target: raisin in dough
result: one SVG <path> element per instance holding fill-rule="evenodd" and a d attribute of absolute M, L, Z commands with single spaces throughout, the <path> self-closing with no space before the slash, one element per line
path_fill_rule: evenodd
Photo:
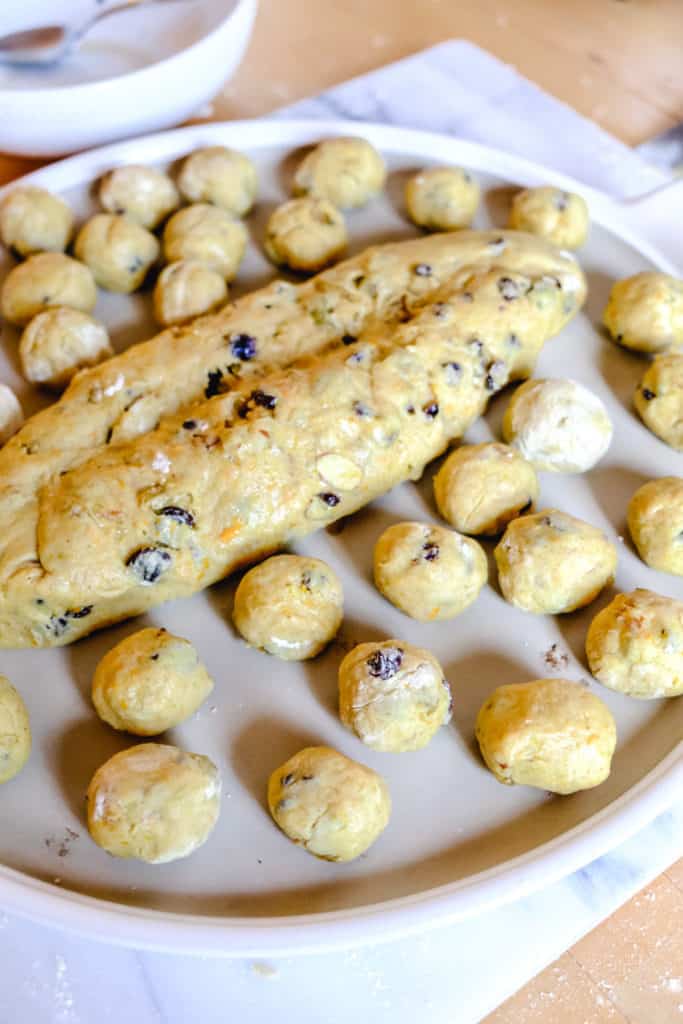
<path fill-rule="evenodd" d="M 183 196 L 191 203 L 211 203 L 240 218 L 248 213 L 255 201 L 258 185 L 256 167 L 246 155 L 223 146 L 201 148 L 191 154 L 183 161 L 178 178 L 178 185 Z"/>
<path fill-rule="evenodd" d="M 611 442 L 613 427 L 604 405 L 598 396 L 577 382 L 569 379 L 534 379 L 522 384 L 516 391 L 507 408 L 503 422 L 503 435 L 506 441 L 537 469 L 554 472 L 581 473 L 590 469 L 604 456 Z"/>
<path fill-rule="evenodd" d="M 22 769 L 30 754 L 32 742 L 28 712 L 22 698 L 5 676 L 0 675 L 0 785 L 15 777 Z"/>
<path fill-rule="evenodd" d="M 477 717 L 476 735 L 485 764 L 499 781 L 508 785 L 526 785 L 563 795 L 594 787 L 605 781 L 609 775 L 617 738 L 615 722 L 607 706 L 582 684 L 551 677 L 520 684 L 504 685 L 495 690 L 482 707 Z"/>
<path fill-rule="evenodd" d="M 339 668 L 339 706 L 341 721 L 366 745 L 378 751 L 402 752 L 420 749 L 428 744 L 440 727 L 451 720 L 451 692 L 437 659 L 427 651 L 400 640 L 388 640 L 380 643 L 364 643 L 357 646 L 345 656 Z"/>
<path fill-rule="evenodd" d="M 159 242 L 153 234 L 131 219 L 115 214 L 102 213 L 94 216 L 85 223 L 77 235 L 74 247 L 75 255 L 89 267 L 98 285 L 110 291 L 121 293 L 131 293 L 142 285 L 149 270 L 157 260 L 160 252 Z"/>
<path fill-rule="evenodd" d="M 213 682 L 192 644 L 187 640 L 155 627 L 148 627 L 130 635 L 107 652 L 97 665 L 92 684 L 92 700 L 99 717 L 114 728 L 141 736 L 154 736 L 174 727 L 194 714 L 213 689 Z"/>
<path fill-rule="evenodd" d="M 538 479 L 534 467 L 514 449 L 506 445 L 494 442 L 475 445 L 464 445 L 451 453 L 434 478 L 434 494 L 438 509 L 443 518 L 459 532 L 470 535 L 494 536 L 500 533 L 513 518 L 530 510 L 538 497 L 539 489 Z"/>
<path fill-rule="evenodd" d="M 0 203 L 0 237 L 4 245 L 22 257 L 43 251 L 63 252 L 70 241 L 73 230 L 73 215 L 67 204 L 60 198 L 41 188 L 28 186 L 14 189 L 6 195 Z"/>
<path fill-rule="evenodd" d="M 668 354 L 655 358 L 645 374 L 634 395 L 634 404 L 645 425 L 659 438 L 676 450 L 683 451 L 683 354 Z"/>
<path fill-rule="evenodd" d="M 171 213 L 180 206 L 180 197 L 174 184 L 168 176 L 155 168 L 139 165 L 125 165 L 116 168 L 104 175 L 99 185 L 98 194 L 101 205 L 108 213 L 123 215 L 147 229 L 153 230 Z"/>
<path fill-rule="evenodd" d="M 377 839 L 388 823 L 391 810 L 391 800 L 386 783 L 376 772 L 328 747 L 317 746 L 302 749 L 272 773 L 268 783 L 268 805 L 273 819 L 287 837 L 317 857 L 331 861 L 350 861 L 364 853 Z"/>
<path fill-rule="evenodd" d="M 374 578 L 377 588 L 392 604 L 411 617 L 420 621 L 431 621 L 451 618 L 461 613 L 476 599 L 487 580 L 488 570 L 485 553 L 477 542 L 445 528 L 417 522 L 397 523 L 385 530 L 376 543 L 373 556 Z"/>
<path fill-rule="evenodd" d="M 348 237 L 343 215 L 327 200 L 309 196 L 291 200 L 276 208 L 268 221 L 264 246 L 267 255 L 275 264 L 287 266 L 294 270 L 305 271 L 317 271 L 335 260 L 346 248 Z"/>
<path fill-rule="evenodd" d="M 607 306 L 603 315 L 603 323 L 615 341 L 626 348 L 645 353 L 656 353 L 683 347 L 683 281 L 661 272 L 643 272 L 615 283 L 611 290 Z"/>
<path fill-rule="evenodd" d="M 220 809 L 221 781 L 217 768 L 208 757 L 183 751 L 177 747 L 150 742 L 134 746 L 115 754 L 95 772 L 87 791 L 88 829 L 93 840 L 107 852 L 117 857 L 138 859 L 153 864 L 165 863 L 188 856 L 207 840 L 217 821 Z"/>
<path fill-rule="evenodd" d="M 683 695 L 683 602 L 642 588 L 638 588 L 628 594 L 620 594 L 592 620 L 586 639 L 586 652 L 591 673 L 605 686 L 633 697 L 648 699 Z"/>
<path fill-rule="evenodd" d="M 478 183 L 467 170 L 457 167 L 434 167 L 422 170 L 408 180 L 405 190 L 405 203 L 409 217 L 417 225 L 433 231 L 447 231 L 468 227 L 474 218 L 480 199 L 480 188 Z"/>
<path fill-rule="evenodd" d="M 209 204 L 198 203 L 180 210 L 171 217 L 164 228 L 163 239 L 164 259 L 170 263 L 185 260 L 196 260 L 206 264 L 229 281 L 234 279 L 244 256 L 247 240 L 247 233 L 243 223 L 223 210 Z"/>
<path fill-rule="evenodd" d="M 512 520 L 494 552 L 498 570 L 500 587 L 506 600 L 523 610 L 540 614 L 556 614 L 570 612 L 591 602 L 614 577 L 617 560 L 616 550 L 601 530 L 554 508 Z"/>
<path fill-rule="evenodd" d="M 85 313 L 66 307 L 53 307 L 35 316 L 23 330 L 19 345 L 19 355 L 22 371 L 27 380 L 33 383 L 56 389 L 62 389 L 80 369 L 94 365 L 112 356 L 113 352 L 105 326 Z"/>
<path fill-rule="evenodd" d="M 628 505 L 627 520 L 630 534 L 642 560 L 653 569 L 677 575 L 683 575 L 683 479 L 678 477 L 663 477 L 645 484 L 634 493 Z"/>
<path fill-rule="evenodd" d="M 294 179 L 294 194 L 307 195 L 330 201 L 333 205 L 342 209 L 362 207 L 381 191 L 386 179 L 386 168 L 380 153 L 365 139 L 349 137 L 324 140 L 307 154 L 297 168 Z"/>
<path fill-rule="evenodd" d="M 282 555 L 269 558 L 249 571 L 241 580 L 235 595 L 233 619 L 236 628 L 248 643 L 285 660 L 302 660 L 316 656 L 336 635 L 343 618 L 343 595 L 341 583 L 332 569 L 324 562 L 318 559 L 294 555 Z"/>
<path fill-rule="evenodd" d="M 182 260 L 167 265 L 159 276 L 155 285 L 153 297 L 155 319 L 164 326 L 169 326 L 184 323 L 196 317 L 210 312 L 224 304 L 228 296 L 228 288 L 222 275 L 208 265 L 197 260 Z"/>
<path fill-rule="evenodd" d="M 12 389 L 0 382 L 0 446 L 4 445 L 21 427 L 24 421 L 24 416 L 20 403 Z"/>
<path fill-rule="evenodd" d="M 0 294 L 0 310 L 5 319 L 22 327 L 39 313 L 52 306 L 65 306 L 90 313 L 96 304 L 97 292 L 95 281 L 90 269 L 82 263 L 63 254 L 46 252 L 31 256 L 24 262 L 13 268 L 4 280 Z"/>
<path fill-rule="evenodd" d="M 516 194 L 512 203 L 509 221 L 509 227 L 541 236 L 559 246 L 571 249 L 578 249 L 585 243 L 589 227 L 589 215 L 587 205 L 581 196 L 549 186 L 526 189 Z"/>

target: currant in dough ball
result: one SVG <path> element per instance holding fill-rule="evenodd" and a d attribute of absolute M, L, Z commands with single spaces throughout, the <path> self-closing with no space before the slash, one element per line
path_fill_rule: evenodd
<path fill-rule="evenodd" d="M 617 738 L 615 722 L 607 706 L 581 684 L 558 678 L 552 678 L 502 686 L 495 690 L 479 711 L 476 726 L 476 735 L 485 764 L 499 781 L 508 785 L 526 785 L 564 795 L 595 787 L 605 781 L 609 775 Z"/>
<path fill-rule="evenodd" d="M 81 368 L 94 365 L 114 355 L 105 326 L 85 313 L 66 307 L 53 307 L 35 316 L 23 330 L 19 345 L 19 356 L 23 374 L 29 382 L 57 389 L 64 387 Z"/>
<path fill-rule="evenodd" d="M 669 354 L 656 357 L 646 372 L 634 395 L 634 404 L 645 425 L 659 438 L 676 450 L 683 451 L 683 354 Z"/>
<path fill-rule="evenodd" d="M 494 536 L 500 533 L 513 518 L 530 510 L 538 497 L 539 485 L 535 470 L 514 448 L 494 442 L 475 445 L 464 445 L 451 453 L 434 478 L 434 495 L 439 512 L 455 529 L 464 534 Z"/>
<path fill-rule="evenodd" d="M 167 265 L 157 279 L 153 296 L 155 319 L 164 326 L 184 323 L 198 316 L 212 311 L 224 304 L 228 296 L 228 288 L 222 275 L 208 265 L 196 260 L 182 260 Z"/>
<path fill-rule="evenodd" d="M 163 247 L 165 260 L 170 263 L 183 260 L 195 260 L 203 262 L 220 274 L 228 281 L 234 278 L 243 258 L 247 241 L 247 233 L 243 223 L 217 207 L 209 204 L 199 203 L 180 210 L 169 219 L 163 232 Z"/>
<path fill-rule="evenodd" d="M 89 268 L 82 263 L 63 254 L 46 252 L 31 256 L 24 262 L 13 268 L 4 281 L 0 295 L 0 310 L 5 319 L 22 327 L 39 313 L 52 306 L 67 306 L 89 314 L 95 307 L 97 296 L 96 282 Z"/>
<path fill-rule="evenodd" d="M 379 591 L 400 610 L 419 621 L 430 621 L 451 618 L 465 610 L 476 598 L 487 580 L 488 568 L 485 553 L 477 542 L 446 528 L 417 522 L 402 522 L 394 525 L 385 530 L 377 541 L 374 551 L 374 580 Z"/>
<path fill-rule="evenodd" d="M 17 775 L 25 764 L 30 754 L 32 742 L 28 712 L 22 698 L 5 676 L 0 675 L 0 783 L 5 783 Z"/>
<path fill-rule="evenodd" d="M 467 170 L 457 167 L 434 167 L 422 170 L 408 180 L 405 190 L 406 209 L 411 220 L 419 226 L 436 231 L 447 231 L 467 227 L 471 224 L 480 201 L 480 188 L 478 183 Z"/>
<path fill-rule="evenodd" d="M 201 148 L 191 154 L 183 161 L 178 178 L 178 185 L 183 196 L 191 203 L 211 203 L 238 217 L 244 216 L 252 208 L 258 188 L 258 179 L 255 166 L 246 155 L 223 146 Z"/>
<path fill-rule="evenodd" d="M 131 293 L 141 286 L 149 270 L 158 258 L 160 250 L 159 242 L 153 234 L 131 219 L 120 215 L 104 213 L 95 215 L 85 223 L 77 235 L 74 248 L 76 256 L 90 268 L 98 285 L 110 291 L 121 293 Z"/>
<path fill-rule="evenodd" d="M 328 200 L 335 206 L 342 209 L 361 207 L 381 191 L 386 179 L 386 169 L 382 157 L 374 147 L 363 138 L 343 137 L 324 140 L 307 154 L 297 168 L 294 179 L 294 191 L 296 195 L 309 195 Z"/>
<path fill-rule="evenodd" d="M 14 189 L 0 202 L 0 237 L 4 245 L 23 257 L 42 251 L 63 252 L 70 241 L 73 230 L 73 215 L 67 204 L 60 198 L 41 188 L 28 186 Z"/>
<path fill-rule="evenodd" d="M 616 550 L 601 530 L 566 513 L 553 509 L 547 509 L 537 513 L 520 517 L 509 524 L 494 553 L 498 569 L 500 587 L 506 600 L 523 610 L 540 614 L 556 614 L 570 612 L 590 603 L 614 577 L 617 560 Z"/>
<path fill-rule="evenodd" d="M 332 569 L 321 560 L 295 555 L 280 555 L 269 558 L 246 573 L 236 591 L 233 612 L 233 624 L 248 643 L 285 660 L 302 660 L 316 656 L 336 635 L 343 618 L 343 595 L 341 583 Z"/>
<path fill-rule="evenodd" d="M 364 643 L 357 646 L 345 656 L 339 668 L 339 705 L 341 721 L 368 746 L 380 751 L 400 752 L 416 750 L 427 745 L 440 727 L 451 719 L 451 692 L 437 659 L 427 651 L 400 640 L 388 640 L 378 643 Z"/>
<path fill-rule="evenodd" d="M 645 484 L 635 492 L 629 503 L 627 514 L 629 532 L 642 560 L 653 569 L 683 576 L 683 477 L 664 477 Z"/>
<path fill-rule="evenodd" d="M 554 472 L 579 473 L 589 470 L 604 456 L 611 442 L 613 427 L 604 405 L 598 396 L 577 382 L 569 379 L 532 379 L 521 385 L 515 392 L 506 410 L 502 429 L 505 440 L 519 451 L 521 455 L 537 469 Z"/>
<path fill-rule="evenodd" d="M 346 247 L 348 239 L 344 218 L 340 211 L 327 200 L 313 197 L 303 197 L 291 200 L 276 208 L 268 222 L 264 247 L 268 256 L 275 264 L 287 266 L 294 270 L 315 271 L 324 267 L 341 254 Z"/>
<path fill-rule="evenodd" d="M 315 746 L 301 750 L 272 773 L 268 785 L 268 805 L 274 821 L 291 840 L 319 858 L 331 861 L 349 861 L 361 855 L 375 842 L 388 823 L 391 810 L 390 794 L 383 778 L 371 769 L 326 746 Z"/>
<path fill-rule="evenodd" d="M 586 639 L 586 652 L 591 673 L 604 685 L 613 690 L 638 698 L 650 699 L 683 695 L 683 602 L 642 588 L 638 588 L 628 594 L 620 594 L 592 620 Z"/>
<path fill-rule="evenodd" d="M 603 323 L 614 340 L 625 347 L 639 352 L 656 353 L 683 346 L 683 281 L 661 272 L 643 272 L 615 283 L 611 290 L 607 306 L 603 315 Z"/>
<path fill-rule="evenodd" d="M 0 446 L 4 445 L 19 429 L 24 421 L 23 410 L 14 392 L 7 385 L 0 383 Z"/>
<path fill-rule="evenodd" d="M 172 180 L 164 173 L 154 168 L 141 165 L 125 165 L 114 169 L 105 175 L 100 182 L 98 193 L 101 205 L 108 213 L 123 215 L 150 230 L 156 228 L 168 215 L 180 206 L 180 196 Z"/>
<path fill-rule="evenodd" d="M 155 627 L 148 627 L 130 635 L 106 653 L 97 666 L 92 683 L 92 700 L 99 717 L 115 729 L 143 736 L 154 736 L 174 727 L 194 714 L 213 689 L 213 682 L 192 644 L 187 640 Z"/>
<path fill-rule="evenodd" d="M 516 194 L 513 199 L 508 227 L 534 234 L 544 238 L 558 246 L 570 249 L 577 249 L 583 245 L 587 237 L 589 226 L 589 215 L 587 205 L 581 196 L 554 187 L 546 186 L 524 190 Z"/>

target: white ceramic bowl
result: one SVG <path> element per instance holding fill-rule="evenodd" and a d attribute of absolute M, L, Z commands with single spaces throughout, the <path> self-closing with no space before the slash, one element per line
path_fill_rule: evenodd
<path fill-rule="evenodd" d="M 178 124 L 201 108 L 236 70 L 247 46 L 259 0 L 192 0 L 186 3 L 147 6 L 102 21 L 87 36 L 77 54 L 54 69 L 0 67 L 0 150 L 27 156 L 59 155 Z M 43 0 L 2 0 L 1 32 L 57 20 L 52 5 L 46 6 Z M 93 0 L 78 0 L 63 7 L 72 17 L 94 5 Z"/>

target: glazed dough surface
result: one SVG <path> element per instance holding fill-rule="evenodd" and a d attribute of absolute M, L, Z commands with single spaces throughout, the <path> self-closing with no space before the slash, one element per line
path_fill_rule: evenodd
<path fill-rule="evenodd" d="M 21 427 L 24 421 L 23 410 L 14 392 L 7 385 L 0 383 L 0 446 L 4 445 Z"/>
<path fill-rule="evenodd" d="M 405 194 L 406 209 L 412 221 L 419 226 L 436 231 L 446 231 L 467 227 L 471 224 L 480 201 L 480 188 L 478 183 L 467 170 L 457 167 L 435 167 L 424 169 L 409 179 L 406 185 Z"/>
<path fill-rule="evenodd" d="M 186 260 L 202 261 L 229 281 L 234 279 L 244 256 L 247 242 L 247 233 L 243 223 L 233 217 L 224 210 L 206 203 L 198 203 L 180 210 L 167 221 L 163 234 L 163 251 L 165 260 L 170 263 Z"/>
<path fill-rule="evenodd" d="M 5 676 L 0 675 L 0 784 L 7 782 L 19 773 L 29 757 L 32 742 L 28 712 L 20 695 Z"/>
<path fill-rule="evenodd" d="M 0 203 L 0 237 L 4 245 L 24 257 L 43 251 L 63 252 L 70 241 L 73 229 L 73 215 L 67 204 L 60 198 L 41 188 L 28 186 L 17 188 L 8 193 Z"/>
<path fill-rule="evenodd" d="M 108 213 L 123 215 L 151 231 L 155 228 L 180 205 L 180 197 L 174 183 L 167 175 L 155 168 L 139 165 L 125 165 L 114 169 L 105 175 L 100 182 L 98 194 L 101 205 Z"/>
<path fill-rule="evenodd" d="M 652 569 L 683 576 L 683 478 L 673 477 L 660 478 L 645 484 L 634 493 L 628 505 L 627 520 L 630 534 L 641 558 Z"/>
<path fill-rule="evenodd" d="M 95 281 L 89 268 L 82 263 L 63 254 L 46 252 L 32 255 L 24 262 L 13 268 L 4 280 L 0 294 L 0 310 L 5 318 L 16 325 L 24 326 L 35 316 L 49 307 L 67 306 L 89 314 L 94 308 L 98 296 Z"/>
<path fill-rule="evenodd" d="M 157 279 L 153 296 L 155 319 L 165 327 L 183 323 L 200 315 L 211 312 L 226 302 L 228 295 L 228 290 L 224 277 L 210 266 L 197 260 L 183 260 L 167 265 Z"/>
<path fill-rule="evenodd" d="M 157 260 L 160 252 L 159 243 L 155 236 L 135 221 L 121 215 L 102 213 L 91 217 L 81 228 L 75 240 L 74 250 L 76 257 L 89 267 L 97 284 L 110 291 L 121 293 L 131 293 L 141 286 L 151 267 Z"/>
<path fill-rule="evenodd" d="M 235 150 L 222 146 L 201 148 L 191 154 L 183 161 L 178 178 L 178 185 L 184 197 L 191 203 L 211 203 L 238 217 L 242 217 L 250 211 L 256 197 L 258 186 L 258 178 L 255 166 L 247 156 Z"/>
<path fill-rule="evenodd" d="M 64 307 L 53 307 L 35 316 L 22 332 L 19 347 L 19 356 L 23 374 L 32 383 L 58 389 L 64 387 L 81 368 L 96 365 L 114 354 L 105 325 L 81 311 Z"/>
<path fill-rule="evenodd" d="M 327 200 L 308 195 L 285 203 L 274 210 L 268 222 L 264 247 L 268 256 L 275 264 L 287 266 L 294 270 L 309 271 L 320 270 L 339 256 L 347 246 L 348 237 L 343 215 Z"/>
<path fill-rule="evenodd" d="M 589 217 L 587 205 L 581 196 L 549 186 L 526 189 L 516 194 L 513 200 L 508 227 L 536 234 L 561 247 L 572 249 L 580 248 L 585 242 L 589 228 Z"/>
<path fill-rule="evenodd" d="M 361 207 L 382 190 L 386 179 L 386 169 L 380 153 L 365 139 L 349 137 L 324 140 L 308 153 L 297 168 L 294 179 L 294 191 L 296 195 L 309 195 L 328 200 L 335 206 L 343 209 Z"/>
<path fill-rule="evenodd" d="M 611 289 L 608 304 L 603 315 L 603 322 L 614 340 L 627 348 L 646 353 L 657 353 L 683 346 L 683 281 L 661 272 L 643 272 L 617 282 Z"/>
<path fill-rule="evenodd" d="M 656 357 L 645 374 L 634 395 L 634 404 L 645 425 L 659 438 L 676 450 L 683 451 L 683 354 L 670 354 Z"/>

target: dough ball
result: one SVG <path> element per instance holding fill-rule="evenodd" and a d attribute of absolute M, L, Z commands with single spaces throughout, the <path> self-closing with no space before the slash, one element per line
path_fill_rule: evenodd
<path fill-rule="evenodd" d="M 251 208 L 255 200 L 258 186 L 257 172 L 253 163 L 246 155 L 223 146 L 201 148 L 191 154 L 183 161 L 178 178 L 178 185 L 183 196 L 191 203 L 211 203 L 238 217 L 244 216 Z"/>
<path fill-rule="evenodd" d="M 143 736 L 154 736 L 176 726 L 194 714 L 213 689 L 213 682 L 191 642 L 159 628 L 149 627 L 132 634 L 108 651 L 97 666 L 92 683 L 92 700 L 99 717 L 115 729 Z"/>
<path fill-rule="evenodd" d="M 499 443 L 485 443 L 477 445 L 465 445 L 452 452 L 434 478 L 434 491 L 436 503 L 440 513 L 455 529 L 464 534 L 494 536 L 500 533 L 510 521 L 521 513 L 529 511 L 537 499 L 539 490 L 538 480 L 534 468 L 514 449 Z"/>
<path fill-rule="evenodd" d="M 0 383 L 0 446 L 4 445 L 20 428 L 24 421 L 23 410 L 14 392 L 7 385 Z"/>
<path fill-rule="evenodd" d="M 73 230 L 73 215 L 68 205 L 60 198 L 41 188 L 28 186 L 17 188 L 8 193 L 0 203 L 0 236 L 4 245 L 22 257 L 43 251 L 63 252 L 70 241 Z"/>
<path fill-rule="evenodd" d="M 519 451 L 536 469 L 554 472 L 579 473 L 589 470 L 604 456 L 611 442 L 613 427 L 603 403 L 595 394 L 577 382 L 569 379 L 532 379 L 521 385 L 515 392 L 506 410 L 502 428 L 505 440 Z"/>
<path fill-rule="evenodd" d="M 587 205 L 581 196 L 550 186 L 526 189 L 516 194 L 513 200 L 509 220 L 509 227 L 543 237 L 558 246 L 570 249 L 577 249 L 583 245 L 587 237 L 589 226 L 589 215 Z"/>
<path fill-rule="evenodd" d="M 683 354 L 671 354 L 656 357 L 646 372 L 634 395 L 634 404 L 645 425 L 658 437 L 673 448 L 683 452 Z"/>
<path fill-rule="evenodd" d="M 30 754 L 32 742 L 28 712 L 20 695 L 5 676 L 0 675 L 0 783 L 5 783 L 18 774 L 25 764 Z"/>
<path fill-rule="evenodd" d="M 435 167 L 422 170 L 408 180 L 405 190 L 406 209 L 411 220 L 419 226 L 436 231 L 447 231 L 470 226 L 480 201 L 480 188 L 478 183 L 467 170 L 457 167 Z"/>
<path fill-rule="evenodd" d="M 53 307 L 35 316 L 23 330 L 19 345 L 19 355 L 23 374 L 29 382 L 58 389 L 64 387 L 80 369 L 94 365 L 112 356 L 113 352 L 105 326 L 85 313 L 66 307 Z"/>
<path fill-rule="evenodd" d="M 234 279 L 243 258 L 247 242 L 247 233 L 243 223 L 217 207 L 207 204 L 196 204 L 180 210 L 171 217 L 165 227 L 163 235 L 164 258 L 169 263 L 185 260 L 196 260 L 206 264 L 220 274 L 228 281 Z"/>
<path fill-rule="evenodd" d="M 478 543 L 446 528 L 417 522 L 402 522 L 394 525 L 385 530 L 377 541 L 374 551 L 374 580 L 379 591 L 394 605 L 409 616 L 420 621 L 430 621 L 451 618 L 465 610 L 476 598 L 487 580 L 488 570 L 486 556 Z"/>
<path fill-rule="evenodd" d="M 343 619 L 343 595 L 341 583 L 332 569 L 322 560 L 295 555 L 280 555 L 269 558 L 246 573 L 236 591 L 233 612 L 233 624 L 248 643 L 285 660 L 301 660 L 314 657 L 335 637 Z"/>
<path fill-rule="evenodd" d="M 228 289 L 225 281 L 221 274 L 208 265 L 196 260 L 182 260 L 167 265 L 157 279 L 153 297 L 155 319 L 164 326 L 180 324 L 216 309 L 227 301 Z"/>
<path fill-rule="evenodd" d="M 614 577 L 617 561 L 617 551 L 600 529 L 557 509 L 547 509 L 540 512 L 513 520 L 508 526 L 494 553 L 498 569 L 500 586 L 506 600 L 523 610 L 540 614 L 556 614 L 570 612 L 590 603 Z"/>
<path fill-rule="evenodd" d="M 172 180 L 164 173 L 154 168 L 140 165 L 128 165 L 115 168 L 101 179 L 98 192 L 101 205 L 108 213 L 123 215 L 145 228 L 151 230 L 157 227 L 168 215 L 180 206 L 180 197 Z"/>
<path fill-rule="evenodd" d="M 113 214 L 97 214 L 86 222 L 77 235 L 74 249 L 76 256 L 90 268 L 96 281 L 101 287 L 114 292 L 131 293 L 142 285 L 149 270 L 159 257 L 160 247 L 156 237 L 136 222 L 126 217 Z"/>
<path fill-rule="evenodd" d="M 341 721 L 368 746 L 380 751 L 399 752 L 417 750 L 427 745 L 440 727 L 448 722 L 451 716 L 451 692 L 440 665 L 434 656 L 427 651 L 400 640 L 389 640 L 384 642 L 360 644 L 347 654 L 339 667 L 339 705 Z"/>
<path fill-rule="evenodd" d="M 563 679 L 549 678 L 518 684 L 504 685 L 496 689 L 478 712 L 476 734 L 484 762 L 501 783 L 527 785 L 564 795 L 595 787 L 608 778 L 617 737 L 615 722 L 607 706 L 583 685 Z"/>
<path fill-rule="evenodd" d="M 301 750 L 271 774 L 268 785 L 268 803 L 271 815 L 278 826 L 293 842 L 304 847 L 309 853 L 328 861 L 349 861 L 359 856 L 371 846 L 388 824 L 391 808 L 391 800 L 386 783 L 376 772 L 326 746 L 315 746 Z"/>
<path fill-rule="evenodd" d="M 63 254 L 46 252 L 31 256 L 23 263 L 13 268 L 4 281 L 0 295 L 0 310 L 5 319 L 22 327 L 39 313 L 52 306 L 66 306 L 89 313 L 94 309 L 97 297 L 95 281 L 89 268 L 82 263 Z"/>
<path fill-rule="evenodd" d="M 264 247 L 267 255 L 275 264 L 287 266 L 294 270 L 307 271 L 316 271 L 321 269 L 341 254 L 346 247 L 348 239 L 346 227 L 343 216 L 328 200 L 311 197 L 304 197 L 291 200 L 276 208 L 268 222 Z"/>
<path fill-rule="evenodd" d="M 362 207 L 381 191 L 386 179 L 386 169 L 382 157 L 374 147 L 364 139 L 352 137 L 326 139 L 309 152 L 298 166 L 294 179 L 294 191 L 296 195 L 308 195 L 328 200 L 335 206 L 342 209 Z"/>
<path fill-rule="evenodd" d="M 653 569 L 683 576 L 683 477 L 664 477 L 645 484 L 635 492 L 629 503 L 627 517 L 629 532 L 642 560 Z"/>
<path fill-rule="evenodd" d="M 620 594 L 592 620 L 586 639 L 586 652 L 591 673 L 606 687 L 633 697 L 648 699 L 683 695 L 683 602 L 639 587 L 629 594 Z"/>
<path fill-rule="evenodd" d="M 683 281 L 661 272 L 643 272 L 615 283 L 611 290 L 607 306 L 603 315 L 603 323 L 614 340 L 625 347 L 639 352 L 656 353 L 683 346 Z"/>

